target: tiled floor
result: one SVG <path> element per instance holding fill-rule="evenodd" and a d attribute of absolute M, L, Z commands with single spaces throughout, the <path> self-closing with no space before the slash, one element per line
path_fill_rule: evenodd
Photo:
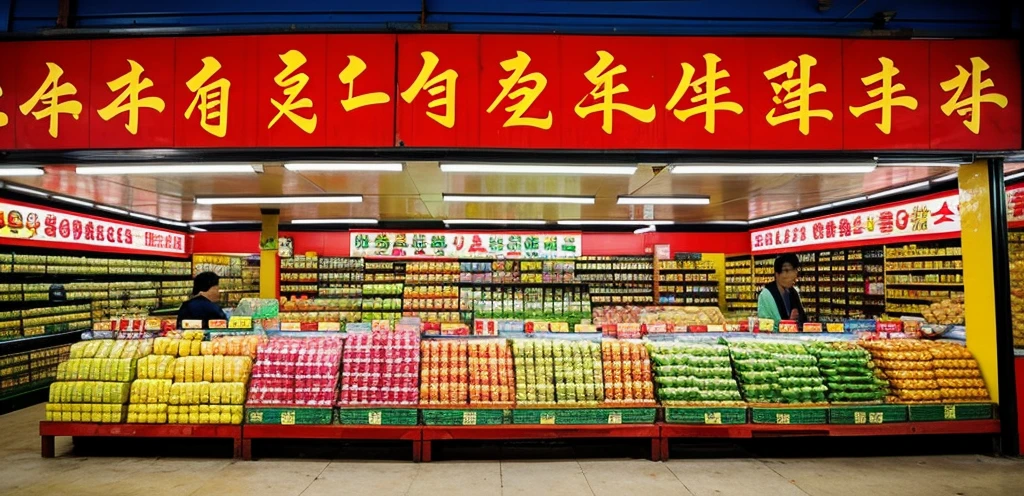
<path fill-rule="evenodd" d="M 0 495 L 30 494 L 169 495 L 257 494 L 261 496 L 330 494 L 387 496 L 394 495 L 560 495 L 758 495 L 1017 495 L 1024 494 L 1024 461 L 973 455 L 918 456 L 874 458 L 750 458 L 676 459 L 661 464 L 637 459 L 573 458 L 571 450 L 560 449 L 553 454 L 568 453 L 565 458 L 442 462 L 419 464 L 403 461 L 367 461 L 265 458 L 255 462 L 242 462 L 219 458 L 193 458 L 74 456 L 70 440 L 58 438 L 56 459 L 41 459 L 36 425 L 43 412 L 41 405 L 0 417 Z"/>

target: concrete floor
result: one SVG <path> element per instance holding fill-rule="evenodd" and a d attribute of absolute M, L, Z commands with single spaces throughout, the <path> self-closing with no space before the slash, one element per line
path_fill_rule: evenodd
<path fill-rule="evenodd" d="M 233 461 L 229 459 L 95 456 L 74 456 L 69 438 L 57 438 L 57 459 L 40 459 L 37 421 L 43 416 L 42 404 L 0 417 L 0 495 L 30 494 L 175 495 L 257 494 L 261 496 L 338 494 L 351 495 L 487 495 L 508 494 L 573 496 L 578 495 L 836 495 L 1024 495 L 1024 461 L 977 455 L 918 456 L 874 458 L 773 458 L 678 459 L 663 463 L 632 459 L 576 459 L 570 454 L 564 459 L 528 460 L 453 461 L 418 464 L 402 461 L 350 461 L 319 459 L 264 459 L 254 462 Z"/>

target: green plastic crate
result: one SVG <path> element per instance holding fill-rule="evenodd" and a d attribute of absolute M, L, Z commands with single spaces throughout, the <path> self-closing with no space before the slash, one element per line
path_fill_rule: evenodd
<path fill-rule="evenodd" d="M 889 405 L 880 404 L 876 405 L 852 406 L 832 406 L 829 415 L 829 424 L 873 424 L 903 422 L 908 421 L 908 411 L 905 405 Z"/>
<path fill-rule="evenodd" d="M 747 423 L 747 409 L 744 407 L 665 407 L 665 423 L 690 424 L 743 424 Z"/>
<path fill-rule="evenodd" d="M 498 425 L 511 423 L 511 416 L 510 411 L 497 409 L 423 409 L 422 416 L 424 425 L 455 426 L 488 425 Z"/>
<path fill-rule="evenodd" d="M 339 424 L 360 425 L 418 425 L 418 410 L 409 408 L 338 408 L 338 420 Z"/>
<path fill-rule="evenodd" d="M 604 425 L 627 424 L 653 424 L 656 416 L 656 408 L 626 408 L 622 409 L 602 408 L 582 408 L 580 409 L 517 409 L 513 411 L 513 423 L 534 425 L 541 424 L 566 425 Z"/>
<path fill-rule="evenodd" d="M 246 408 L 245 423 L 250 424 L 300 425 L 322 425 L 331 424 L 333 420 L 333 408 L 319 408 L 301 407 L 295 408 L 261 407 L 259 408 Z"/>
<path fill-rule="evenodd" d="M 829 410 L 827 407 L 788 408 L 786 407 L 753 407 L 751 411 L 752 422 L 758 424 L 826 424 L 828 420 Z"/>
<path fill-rule="evenodd" d="M 909 417 L 911 421 L 939 421 L 962 420 L 976 420 L 989 419 L 993 418 L 993 405 L 986 403 L 959 403 L 955 404 L 927 405 L 909 405 Z"/>

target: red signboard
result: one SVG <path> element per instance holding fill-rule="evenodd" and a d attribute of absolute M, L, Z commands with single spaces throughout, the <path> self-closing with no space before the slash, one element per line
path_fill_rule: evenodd
<path fill-rule="evenodd" d="M 184 257 L 187 253 L 187 236 L 182 233 L 50 208 L 0 198 L 0 244 L 9 245 L 134 254 Z"/>
<path fill-rule="evenodd" d="M 377 148 L 398 146 L 432 148 L 682 150 L 1000 150 L 1021 148 L 1020 64 L 1016 40 L 907 41 L 794 38 L 738 38 L 453 34 L 299 34 L 279 35 L 26 42 L 3 43 L 0 52 L 0 149 L 331 147 Z"/>

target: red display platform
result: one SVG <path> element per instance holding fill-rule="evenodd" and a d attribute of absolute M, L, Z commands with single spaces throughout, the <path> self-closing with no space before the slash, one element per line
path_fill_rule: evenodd
<path fill-rule="evenodd" d="M 241 456 L 245 460 L 252 460 L 251 440 L 260 439 L 324 439 L 347 440 L 399 440 L 412 442 L 412 458 L 414 462 L 420 462 L 422 437 L 421 426 L 374 426 L 352 425 L 244 425 Z"/>
<path fill-rule="evenodd" d="M 724 438 L 743 439 L 767 437 L 826 437 L 881 436 L 964 434 L 998 434 L 1000 430 L 999 420 L 969 420 L 895 423 L 868 425 L 839 425 L 833 424 L 811 425 L 786 425 L 762 424 L 716 425 L 659 424 L 661 431 L 661 448 L 660 459 L 669 460 L 669 443 L 670 439 L 693 438 Z"/>
<path fill-rule="evenodd" d="M 40 421 L 39 429 L 41 440 L 41 453 L 44 458 L 52 458 L 55 454 L 55 436 L 80 437 L 125 437 L 148 438 L 189 438 L 212 439 L 224 438 L 233 440 L 233 455 L 236 459 L 242 455 L 242 427 L 237 425 L 189 425 L 167 424 L 108 424 Z"/>
<path fill-rule="evenodd" d="M 422 426 L 423 439 L 421 461 L 426 462 L 432 461 L 432 441 L 459 440 L 530 440 L 588 438 L 646 438 L 651 440 L 651 461 L 661 460 L 660 439 L 660 430 L 658 425 L 507 425 L 485 426 Z"/>

